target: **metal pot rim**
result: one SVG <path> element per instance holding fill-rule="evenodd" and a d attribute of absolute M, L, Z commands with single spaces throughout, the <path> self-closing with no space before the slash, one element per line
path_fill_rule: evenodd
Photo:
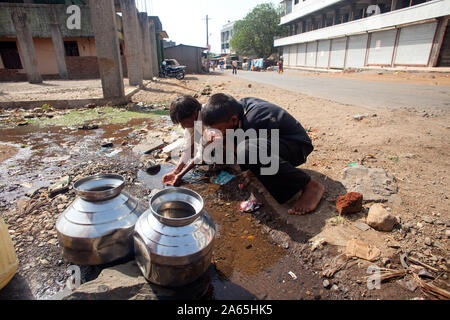
<path fill-rule="evenodd" d="M 155 193 L 149 201 L 150 206 L 150 210 L 154 217 L 162 223 L 167 225 L 176 227 L 188 225 L 197 219 L 201 215 L 203 211 L 204 203 L 203 198 L 196 192 L 190 189 L 179 187 L 174 187 L 172 188 L 167 188 Z M 153 204 L 156 199 L 163 195 L 168 193 L 183 193 L 195 198 L 200 204 L 199 209 L 195 208 L 196 212 L 195 214 L 188 217 L 180 218 L 171 218 L 165 217 L 159 214 L 154 208 Z"/>
<path fill-rule="evenodd" d="M 110 199 L 120 194 L 125 185 L 125 180 L 123 176 L 116 174 L 97 174 L 82 178 L 76 181 L 73 186 L 75 193 L 83 199 L 89 201 L 101 201 Z M 95 182 L 100 180 L 105 180 L 113 181 L 113 185 L 109 184 L 105 184 L 105 186 L 109 186 L 112 188 L 105 190 L 99 191 L 95 191 L 87 189 L 81 187 L 84 185 Z"/>

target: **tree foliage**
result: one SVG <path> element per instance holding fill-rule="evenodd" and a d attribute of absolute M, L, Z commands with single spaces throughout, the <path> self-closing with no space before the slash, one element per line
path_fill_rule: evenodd
<path fill-rule="evenodd" d="M 283 36 L 287 34 L 286 27 L 279 26 L 281 12 L 280 8 L 276 9 L 272 3 L 267 3 L 258 5 L 243 19 L 236 22 L 233 28 L 233 35 L 230 44 L 233 49 L 240 55 L 262 58 L 266 58 L 275 52 L 274 46 L 274 36 Z"/>

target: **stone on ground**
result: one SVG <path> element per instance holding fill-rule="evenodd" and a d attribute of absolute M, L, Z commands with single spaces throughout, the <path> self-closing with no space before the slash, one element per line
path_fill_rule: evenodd
<path fill-rule="evenodd" d="M 366 223 L 370 226 L 376 230 L 381 231 L 392 231 L 393 228 L 398 222 L 397 218 L 390 214 L 381 204 L 377 203 L 371 206 L 366 219 Z"/>
<path fill-rule="evenodd" d="M 368 202 L 373 201 L 387 201 L 391 200 L 392 196 L 397 194 L 398 188 L 395 177 L 381 168 L 368 168 L 361 165 L 350 167 L 346 167 L 342 173 L 342 182 L 343 184 L 349 192 L 357 192 L 364 195 L 364 200 Z"/>
<path fill-rule="evenodd" d="M 362 208 L 362 202 L 363 198 L 362 194 L 355 192 L 349 192 L 343 196 L 339 196 L 337 199 L 336 204 L 336 208 L 340 215 L 342 214 L 355 213 L 360 212 Z"/>
<path fill-rule="evenodd" d="M 150 283 L 143 277 L 135 261 L 134 260 L 127 263 L 104 269 L 96 279 L 83 284 L 71 294 L 63 299 L 68 300 L 127 300 L 164 300 L 181 299 L 185 300 L 198 299 L 205 293 L 208 286 L 205 275 L 195 282 L 191 284 L 175 289 L 161 287 Z"/>

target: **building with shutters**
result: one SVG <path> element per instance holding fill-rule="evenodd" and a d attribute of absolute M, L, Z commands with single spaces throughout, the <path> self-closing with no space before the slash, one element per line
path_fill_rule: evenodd
<path fill-rule="evenodd" d="M 361 68 L 374 66 L 383 67 L 410 66 L 425 67 L 450 67 L 450 33 L 448 22 L 450 15 L 450 0 L 309 0 L 283 0 L 285 8 L 279 24 L 289 26 L 289 35 L 274 40 L 274 45 L 279 49 L 286 67 L 299 67 L 335 69 Z"/>
<path fill-rule="evenodd" d="M 232 38 L 233 34 L 233 29 L 235 22 L 229 22 L 223 26 L 221 30 L 221 54 L 229 54 L 233 53 L 233 51 L 230 42 Z"/>

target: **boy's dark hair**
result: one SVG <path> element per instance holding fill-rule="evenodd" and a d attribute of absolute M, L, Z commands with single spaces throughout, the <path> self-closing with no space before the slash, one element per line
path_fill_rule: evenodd
<path fill-rule="evenodd" d="M 220 122 L 228 121 L 233 115 L 237 115 L 240 119 L 243 114 L 243 107 L 238 101 L 228 94 L 219 93 L 211 96 L 209 100 L 202 109 L 201 113 L 201 117 L 202 121 L 205 125 L 210 126 Z"/>
<path fill-rule="evenodd" d="M 172 102 L 170 106 L 170 117 L 173 123 L 176 124 L 180 123 L 183 120 L 191 116 L 195 111 L 199 111 L 202 107 L 198 100 L 193 97 L 189 95 L 182 95 L 175 98 Z"/>

